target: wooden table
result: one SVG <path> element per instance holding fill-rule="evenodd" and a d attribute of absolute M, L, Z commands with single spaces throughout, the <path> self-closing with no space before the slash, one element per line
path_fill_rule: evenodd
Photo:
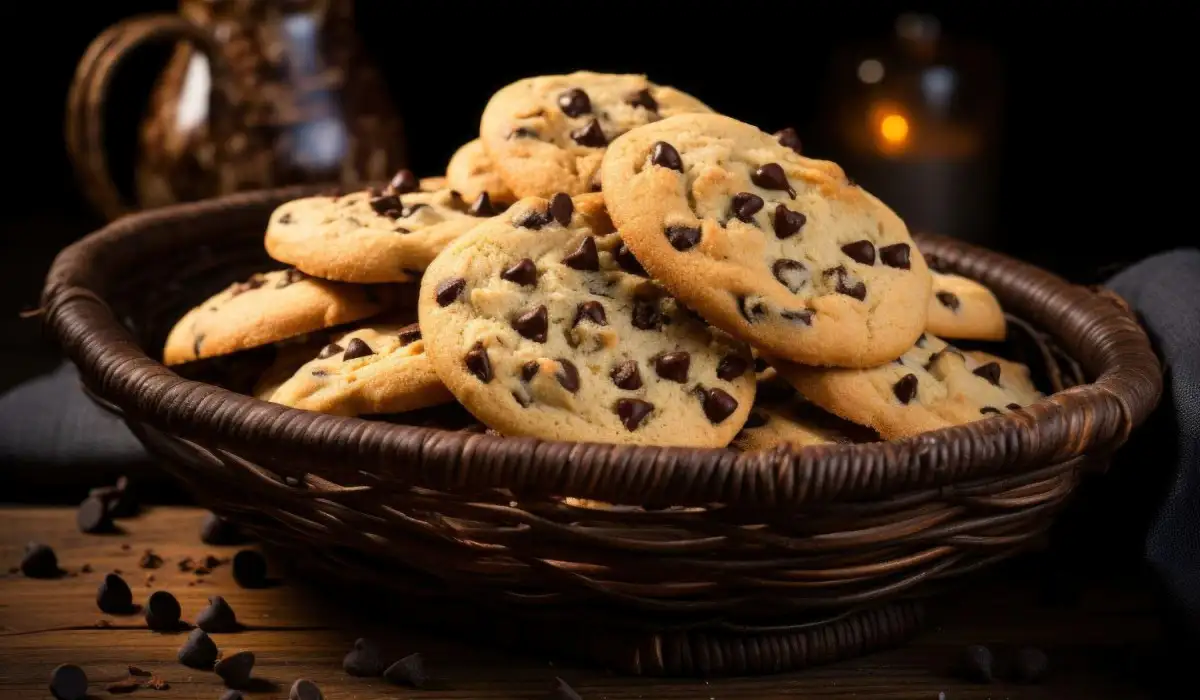
<path fill-rule="evenodd" d="M 141 602 L 155 589 L 171 590 L 181 602 L 185 621 L 193 619 L 212 594 L 224 595 L 249 630 L 212 636 L 224 653 L 247 649 L 258 655 L 254 674 L 267 684 L 251 698 L 285 698 L 293 680 L 304 677 L 319 683 L 326 698 L 413 698 L 483 700 L 544 698 L 554 676 L 564 677 L 586 700 L 710 700 L 858 697 L 908 699 L 1027 698 L 1149 698 L 1122 669 L 1131 645 L 1149 645 L 1161 634 L 1145 591 L 1117 585 L 1088 591 L 1073 606 L 1047 605 L 1020 569 L 975 579 L 965 592 L 935 603 L 928 628 L 905 648 L 784 676 L 699 681 L 625 678 L 540 657 L 456 643 L 447 637 L 406 630 L 402 621 L 365 620 L 295 581 L 259 591 L 242 589 L 233 582 L 229 566 L 219 566 L 207 577 L 181 571 L 178 562 L 186 557 L 229 556 L 238 548 L 205 546 L 197 538 L 203 511 L 187 508 L 157 508 L 121 522 L 122 534 L 87 535 L 77 532 L 72 508 L 9 508 L 0 510 L 0 573 L 19 562 L 26 541 L 36 540 L 53 546 L 67 575 L 57 580 L 32 580 L 14 572 L 0 574 L 0 698 L 48 698 L 47 681 L 52 667 L 66 662 L 82 665 L 90 678 L 93 697 L 107 697 L 106 683 L 125 677 L 127 664 L 154 672 L 170 683 L 168 690 L 139 689 L 133 697 L 217 700 L 224 689 L 215 674 L 182 667 L 175 656 L 186 634 L 159 634 L 147 630 L 141 617 L 106 616 L 96 608 L 95 592 L 105 573 L 119 568 Z M 1050 655 L 1052 674 L 1042 685 L 975 685 L 954 679 L 948 671 L 962 646 L 974 643 L 988 643 L 1001 659 L 1023 644 L 1038 646 Z M 413 690 L 344 674 L 340 659 L 359 636 L 372 636 L 397 656 L 420 650 L 440 680 L 438 689 Z M 161 569 L 139 569 L 139 559 L 148 547 L 166 559 Z"/>

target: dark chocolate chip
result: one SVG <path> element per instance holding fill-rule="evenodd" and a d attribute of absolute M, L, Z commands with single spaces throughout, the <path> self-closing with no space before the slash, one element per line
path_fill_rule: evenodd
<path fill-rule="evenodd" d="M 493 375 L 487 351 L 481 343 L 476 343 L 474 347 L 465 354 L 464 359 L 464 363 L 469 372 L 485 384 L 491 381 Z"/>
<path fill-rule="evenodd" d="M 402 345 L 408 345 L 413 343 L 422 339 L 422 334 L 418 324 L 412 324 L 400 330 L 397 336 Z"/>
<path fill-rule="evenodd" d="M 234 555 L 232 562 L 232 572 L 234 580 L 243 588 L 263 588 L 267 583 L 267 564 L 265 559 L 259 552 L 252 550 L 241 550 Z"/>
<path fill-rule="evenodd" d="M 324 346 L 319 352 L 317 356 L 318 359 L 326 359 L 343 352 L 345 348 L 335 343 L 331 343 Z"/>
<path fill-rule="evenodd" d="M 660 377 L 680 383 L 686 383 L 690 364 L 690 354 L 683 351 L 676 351 L 659 355 L 653 359 L 655 370 Z"/>
<path fill-rule="evenodd" d="M 1045 652 L 1040 649 L 1029 647 L 1018 649 L 1014 659 L 1013 668 L 1014 677 L 1020 682 L 1032 684 L 1039 683 L 1048 675 L 1049 667 L 1048 658 Z"/>
<path fill-rule="evenodd" d="M 752 410 L 749 414 L 746 422 L 744 426 L 746 428 L 754 428 L 761 427 L 768 422 L 768 418 L 765 414 Z"/>
<path fill-rule="evenodd" d="M 77 526 L 81 533 L 92 534 L 111 532 L 115 529 L 106 503 L 98 497 L 88 497 L 79 506 L 76 515 Z"/>
<path fill-rule="evenodd" d="M 1001 368 L 999 364 L 995 362 L 989 362 L 980 366 L 973 370 L 973 374 L 985 379 L 994 386 L 999 386 L 1000 382 Z"/>
<path fill-rule="evenodd" d="M 177 658 L 180 663 L 189 667 L 204 670 L 211 670 L 218 657 L 218 648 L 205 630 L 197 628 L 193 630 L 178 651 Z"/>
<path fill-rule="evenodd" d="M 732 381 L 746 373 L 751 364 L 744 357 L 737 355 L 728 355 L 721 360 L 718 365 L 716 371 L 716 376 L 721 379 L 727 381 Z"/>
<path fill-rule="evenodd" d="M 980 683 L 991 683 L 994 679 L 993 665 L 994 661 L 992 653 L 985 645 L 969 645 L 963 649 L 958 668 L 960 674 L 967 680 Z"/>
<path fill-rule="evenodd" d="M 406 218 L 411 216 L 420 210 L 429 206 L 429 205 L 422 203 L 415 203 L 413 204 L 404 206 L 401 210 L 400 213 L 401 218 Z"/>
<path fill-rule="evenodd" d="M 582 146 L 599 148 L 607 145 L 608 141 L 599 123 L 596 119 L 592 119 L 587 125 L 578 129 L 571 131 L 570 136 L 576 143 Z"/>
<path fill-rule="evenodd" d="M 538 230 L 551 222 L 554 218 L 552 214 L 549 210 L 545 210 L 531 209 L 521 214 L 513 220 L 513 224 L 516 226 L 533 230 Z"/>
<path fill-rule="evenodd" d="M 754 366 L 756 373 L 760 373 L 766 370 L 770 366 L 764 359 L 760 357 L 761 358 L 755 358 Z"/>
<path fill-rule="evenodd" d="M 508 137 L 509 139 L 518 138 L 532 138 L 536 139 L 540 138 L 539 134 L 533 129 L 526 127 L 517 127 L 510 132 Z"/>
<path fill-rule="evenodd" d="M 104 502 L 111 518 L 123 518 L 135 516 L 140 508 L 135 491 L 131 488 L 127 477 L 122 476 L 117 479 L 116 485 L 93 488 L 89 492 L 89 496 L 98 498 Z"/>
<path fill-rule="evenodd" d="M 121 576 L 109 572 L 99 586 L 97 592 L 96 600 L 98 608 L 105 613 L 114 614 L 126 614 L 134 611 L 133 596 L 130 588 Z"/>
<path fill-rule="evenodd" d="M 31 542 L 26 545 L 25 552 L 20 563 L 20 569 L 23 575 L 29 578 L 48 579 L 57 577 L 61 575 L 56 555 L 52 547 L 39 543 Z"/>
<path fill-rule="evenodd" d="M 874 245 L 869 241 L 864 239 L 843 245 L 841 248 L 842 252 L 853 260 L 861 264 L 868 265 L 874 265 L 876 256 L 876 251 Z"/>
<path fill-rule="evenodd" d="M 289 700 L 324 700 L 324 696 L 318 685 L 312 681 L 307 679 L 297 679 L 292 685 L 289 692 Z"/>
<path fill-rule="evenodd" d="M 448 207 L 457 211 L 467 212 L 468 206 L 463 199 L 461 193 L 456 190 L 450 190 L 448 197 L 449 201 L 447 204 Z"/>
<path fill-rule="evenodd" d="M 206 516 L 201 528 L 200 537 L 201 541 L 206 544 L 221 546 L 228 545 L 235 545 L 244 543 L 247 539 L 237 526 L 232 522 L 215 514 L 210 512 Z"/>
<path fill-rule="evenodd" d="M 663 319 L 657 299 L 638 299 L 634 301 L 632 316 L 632 323 L 635 328 L 648 331 L 661 329 Z"/>
<path fill-rule="evenodd" d="M 643 384 L 638 367 L 637 362 L 633 360 L 627 360 L 612 368 L 610 372 L 610 376 L 613 382 L 618 388 L 626 390 L 636 390 L 641 388 Z"/>
<path fill-rule="evenodd" d="M 1010 410 L 1019 410 L 1023 407 L 1019 404 L 1015 403 L 1010 403 L 1005 406 Z"/>
<path fill-rule="evenodd" d="M 411 170 L 405 169 L 400 169 L 393 177 L 390 181 L 387 187 L 387 191 L 394 194 L 404 194 L 414 192 L 419 189 L 419 180 Z"/>
<path fill-rule="evenodd" d="M 917 394 L 918 382 L 916 375 L 910 373 L 904 376 L 893 385 L 893 392 L 896 397 L 901 403 L 906 405 L 910 403 Z"/>
<path fill-rule="evenodd" d="M 836 280 L 835 291 L 859 300 L 865 300 L 867 290 L 864 282 L 861 281 L 851 282 L 849 275 L 845 267 L 840 265 L 824 271 L 822 275 L 829 276 L 836 276 Z"/>
<path fill-rule="evenodd" d="M 582 321 L 586 320 L 600 326 L 607 325 L 607 319 L 605 310 L 602 304 L 597 301 L 587 301 L 579 304 L 571 327 L 577 326 Z"/>
<path fill-rule="evenodd" d="M 145 618 L 148 628 L 157 631 L 174 631 L 180 628 L 181 608 L 177 599 L 170 593 L 166 591 L 156 591 L 148 599 L 145 610 Z"/>
<path fill-rule="evenodd" d="M 232 296 L 237 296 L 246 292 L 258 289 L 264 286 L 266 281 L 261 275 L 254 275 L 250 279 L 234 284 L 232 290 Z"/>
<path fill-rule="evenodd" d="M 425 666 L 422 654 L 418 653 L 413 653 L 391 664 L 384 672 L 383 678 L 394 685 L 406 685 L 418 688 L 424 687 L 429 682 L 429 676 Z"/>
<path fill-rule="evenodd" d="M 679 251 L 685 251 L 693 247 L 699 243 L 701 238 L 701 231 L 699 227 L 677 226 L 668 226 L 665 230 L 665 234 L 672 247 Z"/>
<path fill-rule="evenodd" d="M 369 199 L 369 204 L 372 210 L 379 215 L 387 217 L 391 219 L 396 219 L 402 216 L 403 205 L 398 196 L 391 194 L 387 194 Z"/>
<path fill-rule="evenodd" d="M 754 323 L 758 320 L 766 316 L 767 312 L 766 306 L 763 302 L 758 300 L 752 301 L 747 297 L 737 297 L 738 311 L 748 323 Z"/>
<path fill-rule="evenodd" d="M 548 311 L 544 305 L 540 305 L 534 309 L 525 312 L 513 319 L 510 325 L 523 337 L 541 343 L 546 342 L 548 327 Z"/>
<path fill-rule="evenodd" d="M 806 310 L 780 310 L 780 316 L 786 320 L 801 323 L 808 326 L 812 325 L 813 312 Z"/>
<path fill-rule="evenodd" d="M 772 266 L 773 276 L 792 293 L 797 293 L 809 284 L 812 274 L 802 262 L 791 259 L 782 258 L 775 261 Z"/>
<path fill-rule="evenodd" d="M 586 236 L 580 243 L 576 250 L 564 257 L 563 261 L 567 266 L 580 271 L 599 271 L 599 259 L 595 240 L 593 236 Z"/>
<path fill-rule="evenodd" d="M 764 189 L 788 191 L 790 197 L 794 198 L 796 193 L 790 184 L 783 168 L 777 163 L 767 163 L 754 171 L 751 175 L 751 181 L 756 185 Z"/>
<path fill-rule="evenodd" d="M 468 214 L 475 217 L 489 217 L 494 216 L 498 213 L 493 205 L 487 192 L 481 192 L 478 196 L 467 209 Z"/>
<path fill-rule="evenodd" d="M 653 145 L 651 153 L 651 164 L 677 171 L 683 173 L 683 164 L 679 153 L 670 143 L 659 141 Z"/>
<path fill-rule="evenodd" d="M 757 195 L 750 193 L 742 192 L 734 195 L 732 200 L 731 213 L 740 220 L 747 223 L 754 223 L 754 217 L 763 207 L 765 203 L 763 199 Z"/>
<path fill-rule="evenodd" d="M 560 384 L 568 391 L 575 394 L 580 389 L 580 376 L 577 367 L 570 361 L 559 357 L 558 361 L 560 368 L 555 375 Z"/>
<path fill-rule="evenodd" d="M 985 406 L 980 409 L 980 414 L 998 414 L 1003 413 L 998 409 L 991 406 Z"/>
<path fill-rule="evenodd" d="M 635 275 L 643 276 L 647 276 L 646 271 L 630 250 L 622 240 L 615 249 L 614 257 L 618 265 L 625 271 Z"/>
<path fill-rule="evenodd" d="M 563 226 L 569 226 L 573 215 L 574 209 L 573 201 L 569 195 L 560 192 L 553 195 L 550 200 L 549 212 L 553 219 Z"/>
<path fill-rule="evenodd" d="M 956 313 L 960 307 L 960 302 L 958 297 L 953 293 L 945 291 L 938 291 L 935 295 L 938 301 L 945 307 Z"/>
<path fill-rule="evenodd" d="M 209 597 L 209 605 L 199 613 L 196 619 L 196 625 L 201 629 L 210 633 L 225 633 L 238 631 L 242 628 L 237 621 L 235 612 L 221 595 Z"/>
<path fill-rule="evenodd" d="M 780 144 L 792 150 L 798 154 L 802 154 L 801 145 L 801 141 L 795 129 L 790 126 L 779 131 L 774 134 L 777 138 Z"/>
<path fill-rule="evenodd" d="M 435 287 L 435 297 L 439 306 L 443 307 L 447 306 L 457 300 L 465 288 L 466 284 L 466 279 L 459 277 L 444 279 Z"/>
<path fill-rule="evenodd" d="M 807 222 L 807 218 L 805 214 L 789 210 L 784 204 L 780 204 L 776 207 L 773 219 L 773 228 L 778 239 L 785 239 L 799 232 Z"/>
<path fill-rule="evenodd" d="M 53 669 L 50 678 L 49 689 L 53 697 L 59 700 L 84 700 L 88 694 L 88 680 L 86 674 L 79 666 L 72 664 L 63 664 Z"/>
<path fill-rule="evenodd" d="M 703 409 L 707 418 L 714 424 L 719 424 L 731 415 L 738 407 L 738 402 L 728 393 L 718 388 L 704 389 L 703 402 Z"/>
<path fill-rule="evenodd" d="M 347 343 L 343 356 L 343 361 L 347 361 L 375 354 L 371 347 L 364 341 L 358 338 L 352 338 Z"/>
<path fill-rule="evenodd" d="M 911 265 L 910 258 L 910 246 L 905 243 L 897 243 L 879 248 L 879 257 L 881 262 L 887 266 L 900 269 L 910 269 Z"/>
<path fill-rule="evenodd" d="M 522 381 L 529 382 L 535 377 L 540 370 L 540 363 L 534 359 L 523 364 L 521 368 L 521 377 Z"/>
<path fill-rule="evenodd" d="M 250 682 L 255 660 L 254 652 L 242 651 L 223 658 L 216 662 L 213 670 L 224 682 L 229 688 L 246 688 Z"/>
<path fill-rule="evenodd" d="M 616 403 L 616 412 L 624 427 L 631 432 L 637 429 L 642 422 L 654 409 L 653 404 L 639 399 L 619 399 Z"/>
<path fill-rule="evenodd" d="M 156 569 L 161 567 L 164 561 L 161 556 L 149 549 L 146 549 L 139 561 L 139 566 L 144 569 Z"/>
<path fill-rule="evenodd" d="M 535 286 L 537 281 L 537 270 L 535 265 L 532 260 L 526 257 L 507 269 L 501 272 L 500 277 L 505 280 L 524 286 Z"/>
<path fill-rule="evenodd" d="M 203 334 L 197 334 L 194 339 L 193 346 L 193 355 L 198 358 L 200 356 L 202 344 L 206 336 Z"/>
<path fill-rule="evenodd" d="M 376 677 L 382 675 L 386 665 L 382 658 L 382 653 L 378 645 L 372 640 L 365 638 L 359 638 L 354 643 L 353 647 L 343 658 L 342 666 L 345 672 L 352 676 L 365 677 Z"/>
<path fill-rule="evenodd" d="M 625 99 L 626 103 L 635 106 L 639 106 L 651 111 L 657 111 L 659 106 L 657 102 L 648 89 L 643 89 L 629 95 Z"/>
<path fill-rule="evenodd" d="M 582 700 L 581 696 L 565 681 L 561 678 L 557 677 L 553 680 L 548 696 L 548 700 Z"/>
<path fill-rule="evenodd" d="M 592 109 L 589 97 L 585 91 L 579 88 L 572 88 L 560 94 L 557 99 L 557 103 L 560 109 L 569 117 L 578 117 L 582 115 L 591 113 Z"/>

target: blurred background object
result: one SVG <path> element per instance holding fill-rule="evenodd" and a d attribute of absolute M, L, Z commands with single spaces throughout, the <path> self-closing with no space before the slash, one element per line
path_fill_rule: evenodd
<path fill-rule="evenodd" d="M 136 208 L 153 207 L 247 190 L 309 182 L 338 182 L 345 185 L 385 179 L 405 162 L 401 125 L 376 67 L 367 58 L 356 34 L 353 0 L 181 0 L 178 15 L 160 14 L 137 16 L 112 25 L 92 42 L 78 66 L 68 99 L 66 129 L 68 149 L 85 196 L 109 220 Z M 105 123 L 114 73 L 144 42 L 179 40 L 152 92 L 142 124 L 134 177 L 135 202 L 128 203 L 109 167 Z"/>

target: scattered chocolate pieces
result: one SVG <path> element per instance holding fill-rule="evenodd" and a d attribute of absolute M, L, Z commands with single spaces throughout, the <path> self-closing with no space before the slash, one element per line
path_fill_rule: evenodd
<path fill-rule="evenodd" d="M 177 599 L 170 593 L 166 591 L 156 591 L 150 596 L 146 605 L 145 614 L 146 623 L 149 628 L 156 631 L 173 631 L 179 629 L 181 618 L 181 608 Z"/>
<path fill-rule="evenodd" d="M 261 588 L 267 585 L 267 565 L 265 559 L 259 552 L 252 550 L 241 550 L 234 556 L 232 564 L 234 580 L 243 588 Z"/>
<path fill-rule="evenodd" d="M 289 700 L 323 700 L 323 694 L 317 685 L 312 681 L 305 679 L 300 679 L 295 681 L 291 687 L 289 694 Z"/>
<path fill-rule="evenodd" d="M 393 663 L 384 671 L 383 676 L 388 682 L 398 685 L 407 685 L 417 688 L 423 688 L 429 679 L 425 666 L 423 656 L 419 653 L 413 653 Z"/>
<path fill-rule="evenodd" d="M 200 629 L 210 633 L 223 633 L 240 631 L 241 626 L 237 621 L 235 613 L 223 597 L 218 595 L 209 598 L 209 606 L 199 613 L 196 619 L 196 624 Z"/>
<path fill-rule="evenodd" d="M 99 498 L 106 506 L 110 517 L 115 519 L 133 517 L 141 510 L 134 491 L 130 486 L 128 478 L 121 475 L 114 486 L 106 486 L 94 488 L 89 491 L 89 497 Z"/>
<path fill-rule="evenodd" d="M 164 561 L 161 556 L 157 555 L 152 549 L 146 549 L 139 561 L 139 566 L 144 569 L 156 569 L 161 567 Z"/>
<path fill-rule="evenodd" d="M 958 669 L 961 675 L 967 680 L 980 683 L 991 683 L 994 679 L 993 666 L 994 662 L 993 653 L 984 645 L 969 645 L 963 650 Z"/>
<path fill-rule="evenodd" d="M 245 688 L 249 683 L 255 661 L 254 652 L 246 651 L 241 651 L 217 661 L 213 669 L 216 674 L 223 680 L 228 687 L 235 688 Z"/>
<path fill-rule="evenodd" d="M 126 614 L 134 612 L 133 599 L 131 589 L 121 576 L 114 573 L 108 573 L 98 587 L 96 600 L 98 608 L 104 612 L 112 614 Z"/>
<path fill-rule="evenodd" d="M 88 563 L 84 563 L 80 569 L 80 573 L 91 573 L 93 570 L 92 566 Z"/>
<path fill-rule="evenodd" d="M 176 564 L 181 572 L 188 572 L 193 571 L 196 567 L 194 560 L 190 557 L 185 557 Z"/>
<path fill-rule="evenodd" d="M 1039 649 L 1031 647 L 1025 647 L 1018 650 L 1015 657 L 1013 667 L 1014 676 L 1019 682 L 1034 684 L 1044 679 L 1049 669 L 1048 658 L 1045 652 Z"/>
<path fill-rule="evenodd" d="M 385 668 L 378 645 L 368 638 L 360 638 L 355 641 L 352 649 L 345 655 L 342 665 L 345 672 L 353 676 L 368 677 L 378 677 L 384 672 Z"/>
<path fill-rule="evenodd" d="M 132 676 L 150 677 L 152 674 L 149 672 L 132 665 L 128 665 L 127 668 L 128 673 Z"/>
<path fill-rule="evenodd" d="M 187 639 L 178 651 L 177 656 L 179 662 L 188 667 L 204 670 L 211 669 L 218 659 L 218 648 L 206 632 L 202 629 L 195 629 L 189 635 Z"/>
<path fill-rule="evenodd" d="M 142 686 L 155 690 L 166 690 L 170 687 L 168 682 L 164 679 L 156 675 L 153 675 L 148 682 L 147 680 Z"/>
<path fill-rule="evenodd" d="M 86 674 L 79 666 L 72 664 L 64 664 L 53 669 L 50 678 L 49 688 L 52 695 L 59 700 L 83 700 L 88 694 L 88 680 Z"/>
<path fill-rule="evenodd" d="M 219 558 L 211 553 L 205 556 L 202 562 L 202 568 L 210 570 L 214 569 L 218 566 L 230 562 L 229 558 Z"/>
<path fill-rule="evenodd" d="M 27 543 L 25 553 L 20 564 L 20 570 L 26 577 L 42 579 L 56 578 L 61 575 L 56 555 L 53 549 L 46 545 L 34 542 Z"/>
<path fill-rule="evenodd" d="M 551 685 L 550 691 L 548 696 L 550 700 L 582 700 L 581 696 L 564 680 L 556 676 Z"/>

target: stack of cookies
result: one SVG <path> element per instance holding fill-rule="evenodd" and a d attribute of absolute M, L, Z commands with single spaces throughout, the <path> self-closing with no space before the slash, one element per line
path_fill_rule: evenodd
<path fill-rule="evenodd" d="M 902 221 L 883 203 L 848 180 L 839 165 L 803 156 L 795 131 L 768 132 L 714 112 L 695 98 L 641 76 L 581 73 L 523 79 L 494 94 L 482 114 L 480 136 L 457 150 L 443 177 L 420 179 L 403 170 L 384 188 L 300 199 L 279 206 L 266 226 L 265 251 L 289 269 L 262 273 L 223 291 L 183 316 L 166 341 L 164 361 L 176 365 L 273 345 L 276 357 L 253 391 L 262 400 L 308 410 L 372 418 L 456 402 L 496 434 L 560 440 L 761 450 L 783 446 L 899 438 L 1016 410 L 1040 398 L 1026 367 L 978 350 L 959 350 L 947 340 L 1002 341 L 1007 327 L 998 302 L 986 288 L 966 278 L 931 272 Z"/>

